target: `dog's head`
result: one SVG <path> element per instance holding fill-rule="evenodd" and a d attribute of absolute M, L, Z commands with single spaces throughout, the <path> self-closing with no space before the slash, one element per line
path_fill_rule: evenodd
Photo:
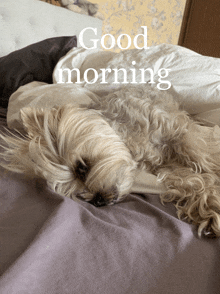
<path fill-rule="evenodd" d="M 133 160 L 129 151 L 120 138 L 96 110 L 88 109 L 71 105 L 67 105 L 61 107 L 49 109 L 42 109 L 26 108 L 21 111 L 21 118 L 27 133 L 26 137 L 19 140 L 14 138 L 13 144 L 8 147 L 14 152 L 8 152 L 7 159 L 17 172 L 20 168 L 20 171 L 27 174 L 44 178 L 53 190 L 63 195 L 71 197 L 77 197 L 90 202 L 97 206 L 108 204 L 112 204 L 120 200 L 129 191 L 133 181 L 133 173 L 136 168 L 136 164 Z"/>

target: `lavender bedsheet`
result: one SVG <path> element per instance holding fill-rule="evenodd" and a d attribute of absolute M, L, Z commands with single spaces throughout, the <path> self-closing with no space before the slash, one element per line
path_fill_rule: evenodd
<path fill-rule="evenodd" d="M 220 239 L 201 239 L 197 237 L 195 227 L 177 219 L 174 205 L 161 206 L 158 195 L 131 195 L 123 202 L 114 206 L 97 208 L 82 202 L 78 203 L 49 191 L 43 182 L 25 180 L 21 176 L 1 171 L 0 184 L 0 269 L 1 273 L 0 282 L 0 294 L 7 294 L 135 294 L 176 294 L 180 293 L 197 294 L 211 294 L 220 293 Z"/>

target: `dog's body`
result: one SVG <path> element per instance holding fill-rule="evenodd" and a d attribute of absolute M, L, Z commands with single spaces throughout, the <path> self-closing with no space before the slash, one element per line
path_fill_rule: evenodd
<path fill-rule="evenodd" d="M 162 201 L 173 201 L 176 205 L 179 217 L 184 217 L 199 226 L 199 234 L 220 236 L 220 160 L 216 155 L 217 141 L 211 139 L 212 128 L 204 127 L 205 132 L 200 132 L 201 126 L 190 118 L 187 113 L 179 109 L 178 103 L 169 95 L 160 95 L 159 91 L 147 90 L 135 87 L 127 87 L 108 95 L 88 107 L 68 105 L 48 110 L 43 110 L 27 108 L 22 111 L 21 116 L 28 135 L 22 138 L 7 136 L 1 136 L 7 145 L 2 155 L 6 161 L 5 167 L 13 171 L 41 177 L 47 180 L 52 189 L 66 196 L 76 195 L 98 206 L 115 203 L 121 200 L 130 191 L 137 167 L 146 169 L 157 175 L 159 179 L 165 183 L 168 191 L 161 196 Z"/>

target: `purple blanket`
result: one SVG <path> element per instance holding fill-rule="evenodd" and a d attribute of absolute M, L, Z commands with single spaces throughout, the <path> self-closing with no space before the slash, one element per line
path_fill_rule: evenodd
<path fill-rule="evenodd" d="M 45 186 L 44 182 L 24 179 L 20 176 L 1 171 L 0 186 L 0 269 L 1 273 L 0 284 L 0 294 L 7 294 L 130 294 L 175 294 L 179 293 L 200 294 L 211 294 L 220 293 L 220 239 L 199 239 L 194 226 L 177 219 L 175 208 L 172 204 L 162 206 L 157 195 L 129 195 L 125 201 L 113 206 L 97 208 L 87 203 L 81 202 L 77 203 L 72 200 L 53 193 Z"/>

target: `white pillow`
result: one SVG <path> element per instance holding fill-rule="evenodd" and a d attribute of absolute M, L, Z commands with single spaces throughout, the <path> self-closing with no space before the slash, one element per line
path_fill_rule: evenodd
<path fill-rule="evenodd" d="M 88 68 L 93 68 L 100 72 L 100 68 L 126 68 L 128 73 L 131 68 L 135 68 L 137 71 L 141 68 L 153 68 L 155 84 L 151 85 L 156 87 L 158 83 L 158 71 L 162 68 L 169 69 L 169 76 L 165 79 L 171 83 L 171 87 L 167 90 L 179 101 L 183 108 L 191 114 L 196 114 L 215 109 L 220 106 L 220 59 L 200 55 L 193 51 L 177 45 L 162 44 L 160 45 L 151 47 L 147 49 L 138 50 L 140 49 L 125 50 L 115 54 L 109 51 L 105 54 L 105 58 L 101 58 L 101 50 L 97 50 L 73 49 L 64 57 L 60 59 L 54 71 L 54 83 L 58 83 L 58 70 L 68 68 L 78 68 L 82 70 L 81 75 Z M 99 78 L 94 84 L 83 83 L 80 85 L 99 95 L 113 91 L 121 86 L 113 83 L 113 72 L 106 74 L 106 80 L 109 84 L 100 84 L 101 80 L 101 73 L 99 73 Z M 66 73 L 63 76 L 64 83 L 68 81 Z M 72 82 L 76 83 L 76 75 L 73 75 Z M 131 81 L 131 75 L 128 74 L 128 80 Z M 122 76 L 119 76 L 119 80 L 123 81 Z M 132 65 L 133 60 L 136 64 Z M 151 80 L 148 77 L 148 82 Z"/>
<path fill-rule="evenodd" d="M 170 69 L 169 78 L 168 78 L 172 85 L 168 91 L 174 95 L 180 102 L 185 110 L 186 110 L 191 114 L 197 114 L 220 107 L 220 59 L 211 57 L 203 56 L 181 46 L 167 45 L 160 45 L 155 48 L 154 59 L 152 62 L 152 66 L 154 62 L 154 67 L 162 67 Z"/>

